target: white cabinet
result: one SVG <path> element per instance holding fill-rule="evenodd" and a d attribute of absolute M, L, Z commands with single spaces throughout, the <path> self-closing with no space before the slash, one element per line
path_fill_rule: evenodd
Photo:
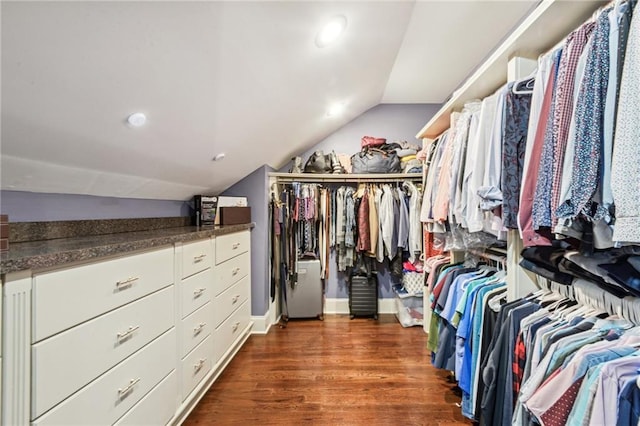
<path fill-rule="evenodd" d="M 250 272 L 249 235 L 246 231 L 196 241 L 53 270 L 20 273 L 25 277 L 3 283 L 4 307 L 12 321 L 3 321 L 2 374 L 2 424 L 66 425 L 107 424 L 135 425 L 144 424 L 179 424 L 211 385 L 247 338 L 251 330 L 250 311 L 251 276 Z"/>
<path fill-rule="evenodd" d="M 216 264 L 219 264 L 242 253 L 249 251 L 250 245 L 250 234 L 248 230 L 236 233 L 228 234 L 216 237 L 215 241 L 216 251 Z"/>
<path fill-rule="evenodd" d="M 172 329 L 132 356 L 88 385 L 37 420 L 32 424 L 39 425 L 68 425 L 113 424 L 175 368 L 175 358 L 176 336 L 175 329 Z"/>
<path fill-rule="evenodd" d="M 210 335 L 184 358 L 182 362 L 182 390 L 183 400 L 186 399 L 196 386 L 202 381 L 213 366 L 213 337 Z"/>
<path fill-rule="evenodd" d="M 214 358 L 216 363 L 224 363 L 226 356 L 243 336 L 250 324 L 250 294 L 251 290 L 250 235 L 249 231 L 220 236 L 215 239 L 216 251 L 216 296 L 214 300 L 215 324 L 216 329 L 214 335 Z"/>
<path fill-rule="evenodd" d="M 167 424 L 174 414 L 177 406 L 176 400 L 177 378 L 177 374 L 174 370 L 143 398 L 124 416 L 115 423 L 119 426 L 163 425 Z"/>
<path fill-rule="evenodd" d="M 80 266 L 41 274 L 36 274 L 33 279 L 33 294 L 34 316 L 32 342 L 36 342 L 117 307 L 121 306 L 169 285 L 174 283 L 174 259 L 173 248 L 164 249 Z"/>
<path fill-rule="evenodd" d="M 173 288 L 169 287 L 144 298 L 33 345 L 32 350 L 32 418 L 36 418 L 84 385 L 143 347 L 158 336 L 173 327 L 175 322 Z"/>

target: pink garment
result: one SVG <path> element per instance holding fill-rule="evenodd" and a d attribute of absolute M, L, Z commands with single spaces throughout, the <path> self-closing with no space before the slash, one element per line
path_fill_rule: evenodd
<path fill-rule="evenodd" d="M 537 246 L 546 246 L 551 245 L 550 236 L 545 236 L 534 230 L 532 209 L 539 172 L 540 160 L 543 148 L 545 132 L 550 113 L 551 105 L 553 98 L 554 83 L 556 72 L 556 66 L 554 65 L 551 70 L 545 92 L 543 102 L 537 127 L 527 173 L 521 187 L 522 195 L 518 215 L 519 223 L 523 240 L 524 247 Z M 542 171 L 549 174 L 552 171 Z"/>
<path fill-rule="evenodd" d="M 454 150 L 454 143 L 456 135 L 456 126 L 451 126 L 449 135 L 441 163 L 440 173 L 438 177 L 438 182 L 436 198 L 432 207 L 434 221 L 442 223 L 447 220 L 450 200 L 451 167 L 453 162 Z M 451 122 L 455 123 L 460 113 L 453 112 L 451 116 Z"/>

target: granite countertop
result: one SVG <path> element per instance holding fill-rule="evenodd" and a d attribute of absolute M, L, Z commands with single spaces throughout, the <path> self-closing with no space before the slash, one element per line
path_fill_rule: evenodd
<path fill-rule="evenodd" d="M 178 242 L 184 242 L 251 229 L 253 224 L 218 226 L 211 228 L 206 228 L 191 226 L 132 232 L 124 232 L 111 234 L 57 239 L 16 243 L 10 243 L 8 252 L 0 253 L 0 274 L 25 270 L 34 270 L 61 266 L 77 261 L 96 260 L 102 257 L 112 256 L 140 250 L 169 245 Z"/>

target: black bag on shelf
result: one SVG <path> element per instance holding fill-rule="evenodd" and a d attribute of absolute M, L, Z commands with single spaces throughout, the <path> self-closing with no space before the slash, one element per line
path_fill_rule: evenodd
<path fill-rule="evenodd" d="M 304 169 L 304 173 L 332 173 L 336 174 L 340 173 L 344 173 L 344 170 L 340 164 L 336 155 L 333 151 L 329 154 L 324 154 L 322 150 L 318 150 L 313 153 L 306 162 Z"/>

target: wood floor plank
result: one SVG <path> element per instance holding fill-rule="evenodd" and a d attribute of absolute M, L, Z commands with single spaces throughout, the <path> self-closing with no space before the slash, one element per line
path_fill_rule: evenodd
<path fill-rule="evenodd" d="M 186 420 L 184 425 L 390 425 L 467 426 L 472 424 L 460 414 L 459 397 L 455 395 L 447 379 L 448 373 L 431 367 L 429 353 L 426 349 L 426 336 L 420 327 L 402 328 L 393 315 L 380 315 L 379 320 L 359 319 L 350 320 L 347 315 L 326 316 L 324 321 L 290 321 L 286 328 L 273 327 L 267 335 L 254 335 L 250 338 Z"/>

